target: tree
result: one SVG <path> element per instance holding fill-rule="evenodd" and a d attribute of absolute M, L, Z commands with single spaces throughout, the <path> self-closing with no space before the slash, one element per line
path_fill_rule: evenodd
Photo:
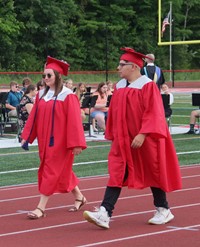
<path fill-rule="evenodd" d="M 12 69 L 13 68 L 13 64 L 16 62 L 15 57 L 16 43 L 19 36 L 20 27 L 24 25 L 16 19 L 16 15 L 14 11 L 13 1 L 12 0 L 8 0 L 6 1 L 1 1 L 0 4 L 0 56 L 0 68 L 3 69 L 8 68 Z"/>
<path fill-rule="evenodd" d="M 147 0 L 141 1 L 133 0 L 39 0 L 9 0 L 0 2 L 0 69 L 8 70 L 27 71 L 41 71 L 47 55 L 68 61 L 71 65 L 71 70 L 115 70 L 121 53 L 120 47 L 127 46 L 133 47 L 136 50 L 145 53 L 154 53 L 158 64 L 164 69 L 169 69 L 169 46 L 157 46 L 158 36 L 158 30 L 157 1 Z M 188 40 L 199 39 L 199 15 L 200 7 L 197 0 L 185 1 L 187 0 L 173 0 L 173 20 L 174 40 Z M 199 45 L 178 45 L 175 50 L 175 61 L 176 69 L 190 68 L 199 68 Z M 164 18 L 169 11 L 169 1 L 162 1 L 162 18 Z M 164 39 L 169 40 L 169 32 L 166 30 Z"/>

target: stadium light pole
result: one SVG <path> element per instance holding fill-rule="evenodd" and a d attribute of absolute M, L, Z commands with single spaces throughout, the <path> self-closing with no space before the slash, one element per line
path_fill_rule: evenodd
<path fill-rule="evenodd" d="M 174 60 L 175 56 L 174 55 L 175 50 L 174 52 L 174 47 L 172 47 L 172 87 L 174 88 L 175 84 L 175 80 L 174 79 L 175 75 L 175 71 L 174 64 L 175 66 Z M 174 19 L 173 19 L 172 34 L 172 41 L 174 41 Z"/>
<path fill-rule="evenodd" d="M 172 2 L 170 2 L 170 19 L 169 17 L 170 21 L 169 20 L 170 27 L 170 43 L 172 42 Z M 172 45 L 170 44 L 169 47 L 170 59 L 170 63 L 169 61 L 170 65 L 170 80 L 172 83 Z"/>
<path fill-rule="evenodd" d="M 106 81 L 108 81 L 108 23 L 111 23 L 109 22 L 110 14 L 110 0 L 105 0 L 105 6 L 106 6 L 108 11 L 108 15 L 105 21 L 106 21 L 105 24 L 105 63 L 106 77 Z"/>
<path fill-rule="evenodd" d="M 45 46 L 46 49 L 46 56 L 50 55 L 48 53 L 48 27 L 45 27 L 45 33 L 46 37 L 45 35 L 46 47 Z"/>
<path fill-rule="evenodd" d="M 105 63 L 106 77 L 106 81 L 108 81 L 108 30 L 107 23 L 106 21 L 105 28 Z"/>

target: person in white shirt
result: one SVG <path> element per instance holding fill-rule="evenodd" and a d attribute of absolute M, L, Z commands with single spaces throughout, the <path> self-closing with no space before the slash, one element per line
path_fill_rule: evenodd
<path fill-rule="evenodd" d="M 161 85 L 161 94 L 165 94 L 170 96 L 169 99 L 169 105 L 166 109 L 165 107 L 165 117 L 170 117 L 172 113 L 172 110 L 170 106 L 174 103 L 174 97 L 172 93 L 170 93 L 169 88 L 166 83 L 165 83 Z"/>

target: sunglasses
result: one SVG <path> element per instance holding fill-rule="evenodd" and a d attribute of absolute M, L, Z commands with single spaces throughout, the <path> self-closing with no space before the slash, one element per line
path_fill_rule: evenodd
<path fill-rule="evenodd" d="M 119 65 L 117 66 L 123 67 L 127 65 L 133 65 L 133 63 L 119 63 Z"/>
<path fill-rule="evenodd" d="M 46 75 L 49 80 L 53 75 L 48 73 L 49 74 L 43 74 L 42 77 L 44 80 L 46 77 Z"/>

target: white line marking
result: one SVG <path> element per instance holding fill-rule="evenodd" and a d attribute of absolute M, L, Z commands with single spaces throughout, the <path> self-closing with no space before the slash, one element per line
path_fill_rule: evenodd
<path fill-rule="evenodd" d="M 36 183 L 32 183 L 30 184 L 16 185 L 4 186 L 0 187 L 0 191 L 3 190 L 8 190 L 22 188 L 27 188 L 27 186 L 37 186 L 37 184 Z M 83 181 L 88 180 L 95 179 L 93 180 L 98 179 L 107 178 L 108 176 L 108 174 L 105 174 L 103 175 L 92 176 L 78 178 Z M 180 168 L 181 170 L 192 169 L 200 168 L 200 164 L 191 164 L 193 165 L 181 166 Z M 182 177 L 182 178 L 186 178 L 187 177 Z M 186 176 L 188 177 L 190 176 Z"/>
<path fill-rule="evenodd" d="M 40 195 L 38 194 L 36 195 L 29 196 L 23 197 L 14 198 L 4 199 L 0 200 L 0 203 L 4 202 L 15 201 L 19 200 L 30 199 L 40 197 Z M 186 192 L 184 191 L 199 190 L 200 188 L 200 187 L 193 187 L 191 188 L 187 188 L 171 192 L 171 193 Z M 105 189 L 106 187 L 107 186 L 104 186 L 100 187 L 95 187 L 87 189 L 82 189 L 81 191 L 83 192 L 88 191 L 92 191 L 96 190 Z M 128 198 L 135 198 L 139 197 L 148 196 L 152 194 L 140 194 L 142 195 L 137 195 L 126 197 L 122 197 L 119 199 Z M 58 195 L 61 193 L 56 193 L 53 195 Z"/>
<path fill-rule="evenodd" d="M 73 222 L 64 224 L 54 225 L 46 227 L 38 228 L 27 230 L 19 231 L 15 232 L 11 232 L 2 234 L 0 234 L 0 237 L 5 236 L 14 235 L 30 232 L 34 232 L 36 231 L 49 229 L 61 227 L 66 226 L 74 225 L 82 223 L 88 223 L 85 221 L 79 221 L 77 222 Z M 127 217 L 133 216 L 136 215 L 146 214 L 151 213 L 156 211 L 154 210 L 146 210 L 148 211 L 143 211 L 130 213 L 118 215 L 112 217 L 112 220 L 116 218 Z M 196 203 L 194 204 L 189 204 L 177 206 L 171 207 L 171 209 L 177 209 L 181 208 L 192 207 L 199 206 L 200 204 L 200 203 Z M 195 227 L 193 226 L 186 226 L 189 227 Z M 60 206 L 59 208 L 61 208 Z"/>
<path fill-rule="evenodd" d="M 84 221 L 80 221 L 76 222 L 68 223 L 64 224 L 56 225 L 45 227 L 38 228 L 27 230 L 20 231 L 7 233 L 1 234 L 0 233 L 0 237 L 3 237 L 13 235 L 21 234 L 25 233 L 38 231 L 50 229 L 62 227 L 67 226 L 79 224 L 82 224 L 86 222 Z"/>
<path fill-rule="evenodd" d="M 90 247 L 100 245 L 105 245 L 105 244 L 118 242 L 128 240 L 139 238 L 151 236 L 155 235 L 166 234 L 166 233 L 178 231 L 183 230 L 181 229 L 172 229 L 168 230 L 160 231 L 148 233 L 133 236 L 122 238 L 121 238 L 110 240 L 99 242 L 94 243 L 90 244 L 75 246 L 78 247 Z M 191 227 L 199 227 L 200 225 L 195 225 L 193 226 L 188 226 Z M 125 246 L 125 243 L 122 245 Z"/>
<path fill-rule="evenodd" d="M 169 226 L 167 228 L 176 229 L 185 230 L 194 231 L 198 231 L 200 230 L 192 227 L 177 227 L 173 226 Z"/>
<path fill-rule="evenodd" d="M 5 174 L 14 173 L 25 172 L 38 170 L 38 166 L 37 168 L 32 168 L 26 169 L 16 170 L 4 171 L 0 172 L 0 175 Z M 98 161 L 91 161 L 76 163 L 73 164 L 73 166 L 80 165 L 94 164 L 99 163 L 106 163 L 109 161 L 107 160 L 100 160 Z M 192 151 L 184 152 L 177 153 L 177 155 L 187 154 L 196 153 L 200 153 L 200 150 L 196 151 Z"/>

